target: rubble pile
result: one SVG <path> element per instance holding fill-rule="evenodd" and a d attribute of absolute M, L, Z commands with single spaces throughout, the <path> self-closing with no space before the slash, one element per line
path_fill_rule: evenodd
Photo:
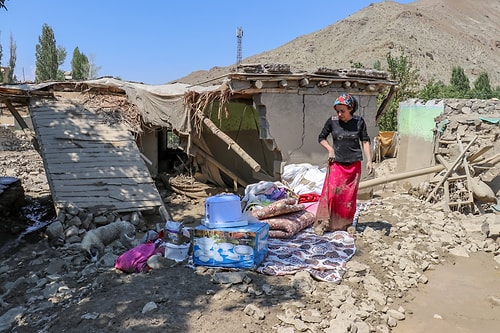
<path fill-rule="evenodd" d="M 432 182 L 425 197 L 427 202 L 444 202 L 450 210 L 459 211 L 465 214 L 483 212 L 496 204 L 500 193 L 500 181 L 497 177 L 500 173 L 500 143 L 500 101 L 492 100 L 445 100 L 445 111 L 436 120 L 437 126 L 435 136 L 434 154 L 436 162 L 444 166 L 444 170 L 435 177 Z"/>
<path fill-rule="evenodd" d="M 86 231 L 92 229 L 114 222 L 121 221 L 129 221 L 135 226 L 137 230 L 144 231 L 147 229 L 145 220 L 140 212 L 124 213 L 111 212 L 97 213 L 93 213 L 87 210 L 80 208 L 73 204 L 68 204 L 67 206 L 60 209 L 55 220 L 47 228 L 46 232 L 49 243 L 53 246 L 61 246 L 65 244 L 76 244 L 80 243 Z"/>
<path fill-rule="evenodd" d="M 32 149 L 31 138 L 31 134 L 23 131 L 15 131 L 14 126 L 6 125 L 0 125 L 0 150 L 7 151 L 24 151 Z"/>

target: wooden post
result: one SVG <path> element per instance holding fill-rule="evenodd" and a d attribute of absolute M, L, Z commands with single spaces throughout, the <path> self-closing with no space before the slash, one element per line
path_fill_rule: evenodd
<path fill-rule="evenodd" d="M 424 168 L 391 175 L 384 177 L 372 179 L 365 181 L 359 183 L 359 189 L 367 188 L 370 187 L 399 180 L 410 178 L 431 173 L 441 172 L 445 167 L 441 165 L 436 165 L 438 166 L 433 166 Z"/>
<path fill-rule="evenodd" d="M 261 166 L 243 149 L 233 140 L 222 131 L 207 117 L 201 111 L 197 110 L 195 113 L 197 117 L 201 119 L 206 126 L 218 137 L 226 143 L 228 144 L 228 149 L 231 149 L 237 154 L 256 172 L 261 171 Z"/>
<path fill-rule="evenodd" d="M 197 148 L 196 152 L 206 159 L 212 163 L 217 167 L 223 172 L 233 179 L 234 190 L 236 193 L 237 189 L 237 183 L 246 188 L 248 184 L 242 180 L 238 177 L 232 172 L 217 161 L 211 156 L 206 153 L 202 150 Z"/>
<path fill-rule="evenodd" d="M 27 129 L 29 128 L 27 124 L 14 107 L 9 99 L 4 99 L 4 101 L 3 101 L 9 110 L 23 130 Z"/>

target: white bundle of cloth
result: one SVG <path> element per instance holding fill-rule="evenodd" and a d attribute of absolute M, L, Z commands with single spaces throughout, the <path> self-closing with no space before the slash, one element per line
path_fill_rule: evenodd
<path fill-rule="evenodd" d="M 291 164 L 284 166 L 282 177 L 282 180 L 296 195 L 314 193 L 320 195 L 321 193 L 326 173 L 326 167 L 321 169 L 317 166 L 312 165 L 308 163 L 302 163 L 300 164 Z"/>

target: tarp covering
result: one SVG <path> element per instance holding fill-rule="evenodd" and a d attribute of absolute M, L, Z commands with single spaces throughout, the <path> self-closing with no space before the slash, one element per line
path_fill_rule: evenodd
<path fill-rule="evenodd" d="M 144 123 L 167 128 L 172 127 L 181 133 L 188 134 L 191 130 L 191 126 L 188 113 L 185 111 L 184 102 L 184 94 L 189 91 L 194 91 L 198 93 L 208 92 L 216 90 L 224 90 L 228 88 L 225 84 L 207 87 L 195 86 L 179 83 L 160 85 L 148 85 L 123 81 L 110 78 L 102 78 L 97 80 L 85 81 L 82 83 L 90 87 L 99 87 L 104 88 L 112 86 L 122 89 L 126 93 L 128 101 L 132 104 L 136 105 L 143 119 Z"/>
<path fill-rule="evenodd" d="M 8 85 L 0 86 L 0 93 L 6 94 L 14 92 L 23 92 L 28 98 L 31 92 L 45 89 L 52 86 L 69 84 L 73 84 L 78 87 L 98 88 L 104 90 L 112 90 L 109 88 L 115 88 L 121 90 L 126 94 L 128 102 L 136 106 L 138 111 L 141 115 L 144 123 L 148 125 L 176 129 L 179 133 L 186 134 L 190 133 L 191 129 L 191 124 L 189 120 L 189 114 L 186 110 L 184 103 L 184 94 L 191 91 L 201 94 L 218 90 L 222 91 L 230 89 L 227 84 L 214 85 L 209 87 L 192 85 L 180 83 L 157 85 L 150 85 L 119 80 L 112 78 L 99 78 L 99 79 L 76 82 L 48 82 L 36 84 Z"/>

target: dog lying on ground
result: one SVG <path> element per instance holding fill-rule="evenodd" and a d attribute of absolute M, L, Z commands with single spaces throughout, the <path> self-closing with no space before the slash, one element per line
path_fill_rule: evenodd
<path fill-rule="evenodd" d="M 81 243 L 81 248 L 83 252 L 92 262 L 96 262 L 103 256 L 105 247 L 118 239 L 128 250 L 133 247 L 133 242 L 135 239 L 136 233 L 134 225 L 132 223 L 125 221 L 119 221 L 87 231 Z"/>

